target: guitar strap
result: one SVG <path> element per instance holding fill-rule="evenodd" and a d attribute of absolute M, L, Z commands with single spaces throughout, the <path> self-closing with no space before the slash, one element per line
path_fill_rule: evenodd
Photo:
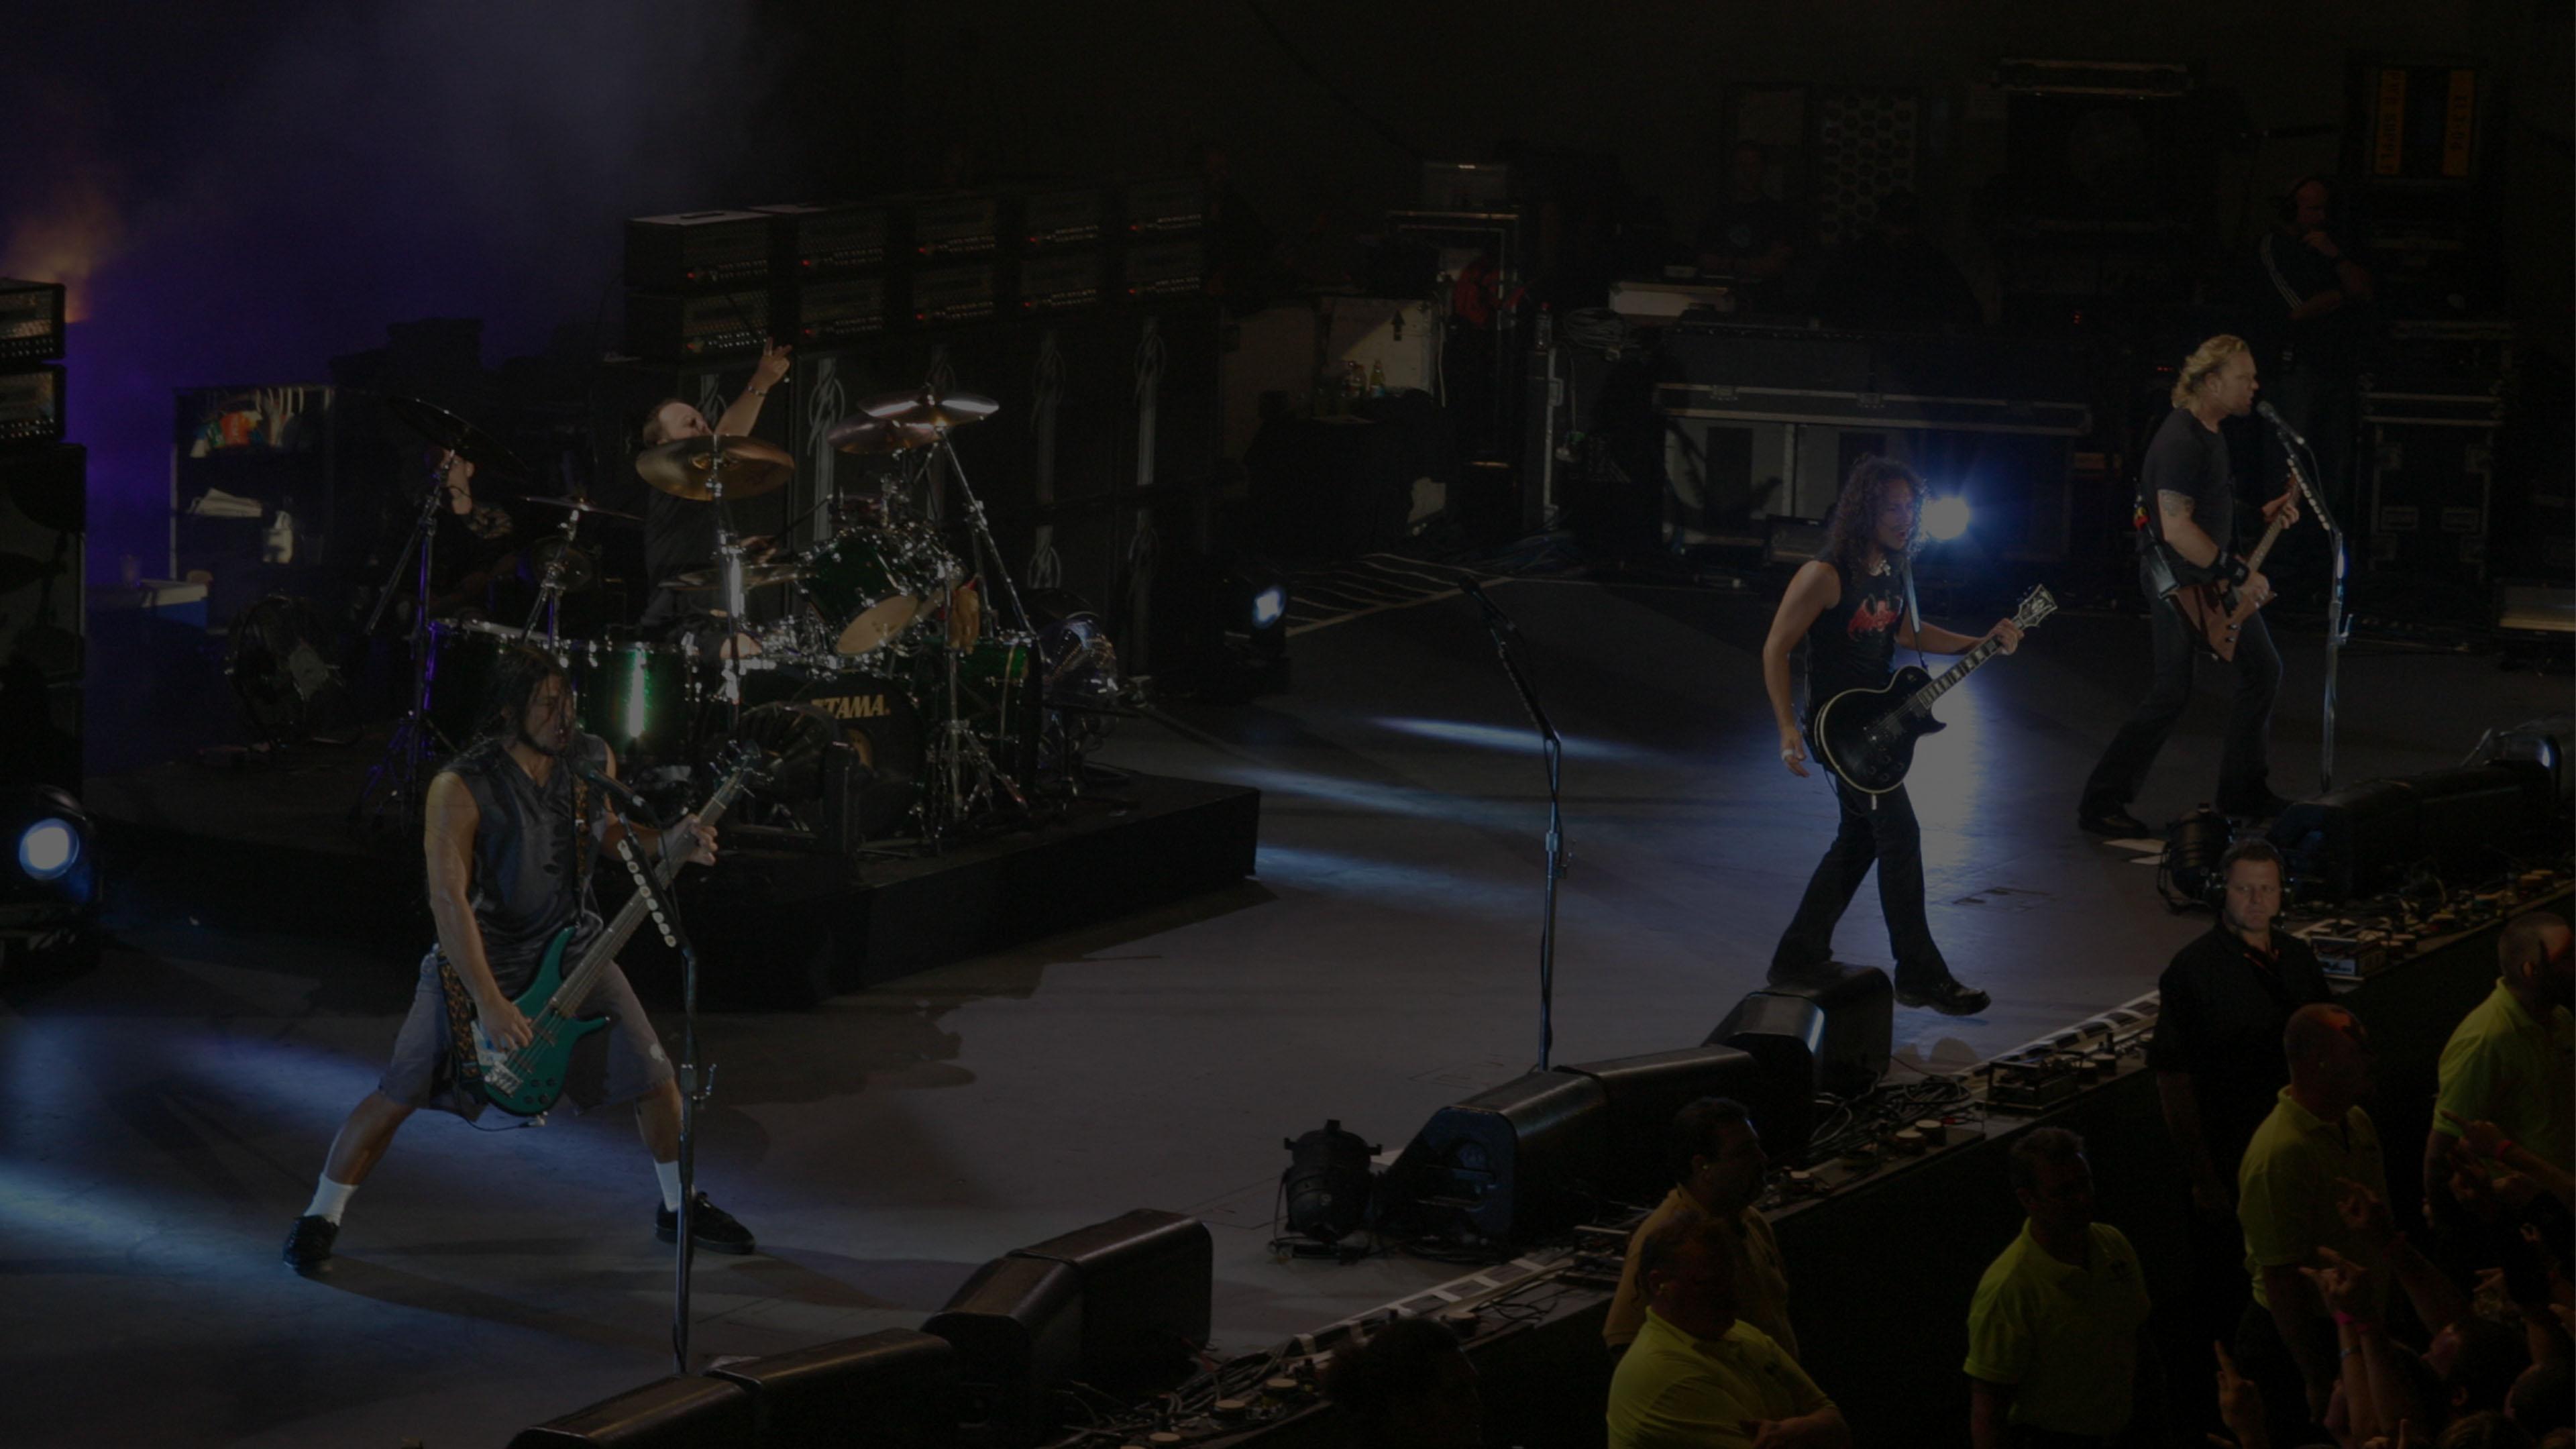
<path fill-rule="evenodd" d="M 475 1012 L 462 982 L 442 950 L 434 950 L 441 982 L 450 1035 L 450 1063 L 460 1089 L 482 1096 L 482 1075 L 473 1035 Z"/>

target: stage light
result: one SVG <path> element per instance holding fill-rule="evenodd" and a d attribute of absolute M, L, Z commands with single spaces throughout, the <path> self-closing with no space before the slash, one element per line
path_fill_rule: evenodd
<path fill-rule="evenodd" d="M 1970 525 L 1972 515 L 1970 507 L 1964 498 L 1954 494 L 1934 496 L 1923 507 L 1921 522 L 1922 531 L 1927 538 L 1936 542 L 1947 542 L 1962 536 Z"/>
<path fill-rule="evenodd" d="M 1323 1245 L 1325 1252 L 1365 1224 L 1375 1183 L 1370 1166 L 1375 1149 L 1332 1118 L 1323 1128 L 1282 1143 L 1292 1155 L 1292 1163 L 1282 1180 L 1287 1230 Z"/>
<path fill-rule="evenodd" d="M 1251 603 L 1251 621 L 1254 630 L 1266 630 L 1283 618 L 1287 607 L 1287 592 L 1284 585 L 1272 584 L 1260 589 L 1253 595 Z"/>
<path fill-rule="evenodd" d="M 79 834 L 67 821 L 50 815 L 26 827 L 19 835 L 17 857 L 20 868 L 33 880 L 47 882 L 57 879 L 69 871 L 79 858 L 81 847 Z"/>

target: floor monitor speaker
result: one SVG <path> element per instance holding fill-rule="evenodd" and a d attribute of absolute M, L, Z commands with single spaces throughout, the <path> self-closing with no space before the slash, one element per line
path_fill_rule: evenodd
<path fill-rule="evenodd" d="M 1760 1059 L 1781 1090 L 1852 1098 L 1873 1089 L 1888 1065 L 1892 1038 L 1893 992 L 1886 974 L 1878 969 L 1830 963 L 1793 981 L 1779 982 L 1747 995 L 1709 1036 L 1706 1044 L 1736 1047 Z"/>
<path fill-rule="evenodd" d="M 1046 1404 L 1051 1389 L 1078 1374 L 1083 1334 L 1083 1301 L 1080 1274 L 1067 1263 L 1008 1255 L 983 1265 L 922 1328 L 947 1342 L 956 1350 L 958 1442 L 981 1449 L 1025 1449 L 1049 1426 Z"/>
<path fill-rule="evenodd" d="M 1188 1376 L 1210 1336 L 1213 1278 L 1211 1234 L 1202 1222 L 1181 1214 L 1141 1208 L 1099 1224 L 1017 1250 L 1012 1257 L 1061 1263 L 1079 1274 L 1082 1301 L 1079 1376 L 1087 1384 L 1112 1392 L 1147 1393 L 1170 1387 Z"/>
<path fill-rule="evenodd" d="M 695 1376 L 674 1375 L 521 1432 L 510 1441 L 509 1449 L 573 1449 L 577 1446 L 613 1446 L 617 1449 L 754 1449 L 756 1424 L 753 1398 L 740 1384 Z"/>
<path fill-rule="evenodd" d="M 956 1353 L 946 1338 L 895 1328 L 781 1354 L 735 1362 L 706 1371 L 706 1377 L 740 1385 L 752 1396 L 759 1449 L 931 1449 L 955 1442 L 954 1390 L 957 1378 Z"/>
<path fill-rule="evenodd" d="M 1436 1112 L 1387 1173 L 1383 1189 L 1395 1227 L 1499 1244 L 1526 1241 L 1580 1221 L 1598 1196 L 1608 1160 L 1609 1097 L 1599 1079 L 1562 1071 L 1528 1074 Z"/>
<path fill-rule="evenodd" d="M 1599 1083 L 1606 1097 L 1608 1138 L 1601 1190 L 1620 1201 L 1648 1204 L 1658 1203 L 1677 1180 L 1672 1159 L 1672 1123 L 1683 1107 L 1704 1097 L 1732 1098 L 1749 1108 L 1768 1153 L 1784 1159 L 1803 1149 L 1809 1107 L 1802 1093 L 1777 1091 L 1758 1058 L 1737 1048 L 1715 1045 L 1558 1067 L 1557 1071 L 1587 1077 Z"/>

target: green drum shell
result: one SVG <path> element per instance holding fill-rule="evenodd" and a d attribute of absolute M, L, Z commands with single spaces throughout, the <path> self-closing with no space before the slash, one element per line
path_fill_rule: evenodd
<path fill-rule="evenodd" d="M 801 587 L 822 613 L 841 655 L 867 654 L 902 634 L 922 608 L 924 599 L 939 578 L 936 559 L 923 557 L 937 552 L 914 534 L 882 529 L 850 529 L 811 551 L 804 559 Z"/>
<path fill-rule="evenodd" d="M 428 721 L 448 753 L 461 752 L 471 741 L 488 699 L 493 669 L 505 650 L 521 642 L 521 629 L 481 620 L 432 619 L 429 628 L 431 654 Z M 560 640 L 553 651 L 578 685 L 578 643 Z M 539 648 L 546 646 L 540 634 L 526 641 Z"/>
<path fill-rule="evenodd" d="M 587 642 L 574 646 L 578 675 L 580 728 L 605 739 L 623 762 L 676 762 L 686 759 L 700 693 L 685 655 L 675 647 L 638 643 Z"/>

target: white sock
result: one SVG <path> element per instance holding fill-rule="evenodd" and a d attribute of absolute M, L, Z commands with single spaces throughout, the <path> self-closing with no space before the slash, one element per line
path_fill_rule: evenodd
<path fill-rule="evenodd" d="M 336 1225 L 340 1223 L 348 1201 L 357 1189 L 357 1185 L 338 1183 L 325 1175 L 318 1178 L 316 1192 L 306 1210 L 306 1216 L 319 1216 Z"/>
<path fill-rule="evenodd" d="M 681 1205 L 681 1181 L 679 1164 L 675 1161 L 667 1162 L 656 1161 L 654 1165 L 666 1210 L 676 1213 Z"/>

